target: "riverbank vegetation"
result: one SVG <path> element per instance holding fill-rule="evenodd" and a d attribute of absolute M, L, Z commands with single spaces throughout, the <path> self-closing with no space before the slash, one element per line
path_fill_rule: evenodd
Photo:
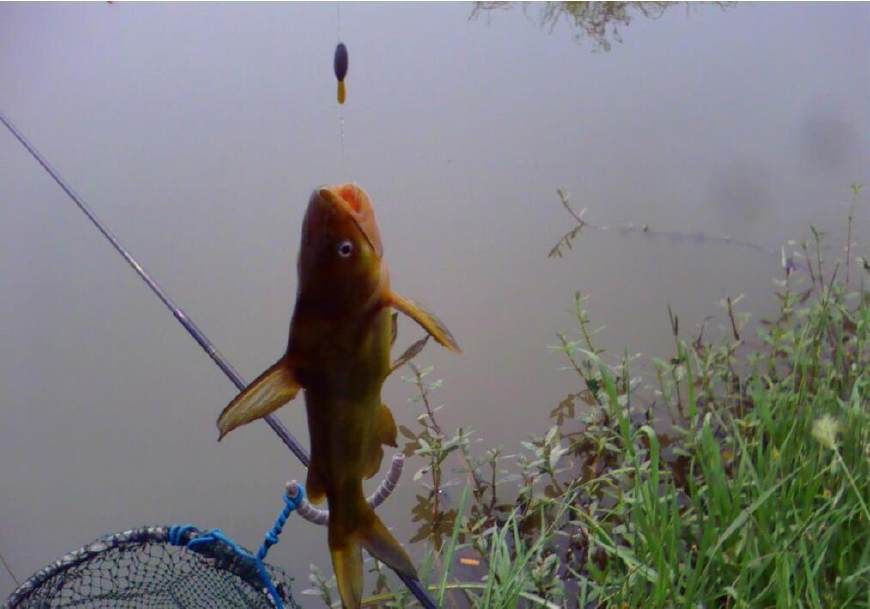
<path fill-rule="evenodd" d="M 559 335 L 553 347 L 576 376 L 574 389 L 552 411 L 540 434 L 522 442 L 516 455 L 495 447 L 481 452 L 470 429 L 446 430 L 439 422 L 432 395 L 438 387 L 430 369 L 408 364 L 419 410 L 416 428 L 400 428 L 420 492 L 411 515 L 420 527 L 414 540 L 431 548 L 421 572 L 442 607 L 511 608 L 796 608 L 866 607 L 870 601 L 870 430 L 868 416 L 870 300 L 864 287 L 869 265 L 852 251 L 851 213 L 848 240 L 840 261 L 824 259 L 823 236 L 815 228 L 794 256 L 782 255 L 782 276 L 774 281 L 779 310 L 774 319 L 752 320 L 735 298 L 722 301 L 723 333 L 703 326 L 687 334 L 675 312 L 668 311 L 674 351 L 663 358 L 614 357 L 601 349 L 582 294 L 575 297 L 576 331 Z M 366 607 L 415 607 L 413 599 L 370 560 L 378 584 Z M 329 582 L 317 571 L 311 575 L 318 594 L 331 603 Z M 447 481 L 460 479 L 465 491 L 451 502 L 443 491 Z"/>

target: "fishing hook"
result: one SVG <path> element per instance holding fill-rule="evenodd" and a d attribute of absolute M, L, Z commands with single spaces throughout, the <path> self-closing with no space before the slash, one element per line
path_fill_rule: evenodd
<path fill-rule="evenodd" d="M 395 489 L 402 473 L 404 461 L 404 455 L 400 453 L 393 456 L 390 469 L 374 493 L 367 498 L 367 502 L 374 510 L 390 496 Z M 315 524 L 326 526 L 329 520 L 329 510 L 315 507 L 303 496 L 296 509 L 297 514 L 306 520 Z M 291 499 L 296 499 L 302 486 L 294 480 L 286 484 L 286 495 Z"/>

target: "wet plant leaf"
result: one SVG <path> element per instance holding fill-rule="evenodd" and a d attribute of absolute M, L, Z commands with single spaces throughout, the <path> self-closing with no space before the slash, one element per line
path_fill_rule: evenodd
<path fill-rule="evenodd" d="M 427 334 L 426 336 L 418 340 L 408 347 L 397 360 L 392 363 L 390 372 L 394 371 L 404 365 L 408 363 L 422 351 L 428 341 L 430 335 Z"/>

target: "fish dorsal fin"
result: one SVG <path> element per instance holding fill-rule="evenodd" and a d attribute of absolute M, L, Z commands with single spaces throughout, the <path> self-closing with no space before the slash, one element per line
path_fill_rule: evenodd
<path fill-rule="evenodd" d="M 370 443 L 370 450 L 368 458 L 362 471 L 362 475 L 364 479 L 370 479 L 376 475 L 380 469 L 384 454 L 384 451 L 381 443 L 376 439 Z"/>
<path fill-rule="evenodd" d="M 391 292 L 388 299 L 389 305 L 413 319 L 417 323 L 439 343 L 452 352 L 461 353 L 458 344 L 443 322 L 433 313 L 421 305 L 394 292 Z"/>
<path fill-rule="evenodd" d="M 382 444 L 388 445 L 393 447 L 397 447 L 397 427 L 390 409 L 385 404 L 381 404 L 378 410 L 377 425 L 377 435 Z"/>
<path fill-rule="evenodd" d="M 296 377 L 293 366 L 289 358 L 284 357 L 268 369 L 252 382 L 224 408 L 217 421 L 221 439 L 234 429 L 271 413 L 295 397 L 299 391 L 301 387 Z"/>

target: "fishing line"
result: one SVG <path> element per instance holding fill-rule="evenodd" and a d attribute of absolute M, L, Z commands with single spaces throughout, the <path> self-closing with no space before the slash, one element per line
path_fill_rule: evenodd
<path fill-rule="evenodd" d="M 339 129 L 340 151 L 340 169 L 342 174 L 344 174 L 345 168 L 345 124 L 342 105 L 339 105 L 338 110 Z"/>
<path fill-rule="evenodd" d="M 343 109 L 343 101 L 339 101 L 338 108 L 339 133 L 340 153 L 340 169 L 342 174 L 344 174 L 345 168 L 345 125 Z M 337 46 L 341 44 L 341 3 L 340 1 L 336 3 L 336 44 Z"/>
<path fill-rule="evenodd" d="M 14 125 L 4 113 L 0 110 L 0 121 L 41 166 L 111 244 L 116 251 L 121 255 L 201 347 L 239 390 L 243 390 L 248 385 L 239 374 L 198 327 L 179 306 L 174 303 L 167 294 L 97 216 L 84 201 Z M 308 468 L 310 461 L 308 454 L 298 441 L 275 415 L 267 415 L 263 419 L 302 463 Z M 425 609 L 439 609 L 434 601 L 428 594 L 420 581 L 401 573 L 395 572 Z M 12 576 L 11 572 L 3 559 L 4 565 Z"/>
<path fill-rule="evenodd" d="M 4 556 L 2 552 L 0 552 L 0 561 L 3 565 L 5 569 L 14 582 L 16 587 L 20 587 L 20 583 L 18 579 L 15 575 Z"/>

